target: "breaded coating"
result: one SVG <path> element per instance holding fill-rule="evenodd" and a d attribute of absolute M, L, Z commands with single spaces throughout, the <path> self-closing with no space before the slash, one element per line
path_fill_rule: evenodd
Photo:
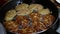
<path fill-rule="evenodd" d="M 39 4 L 31 4 L 29 7 L 30 10 L 35 11 L 33 10 L 37 11 L 43 9 L 43 6 Z"/>
<path fill-rule="evenodd" d="M 16 11 L 14 10 L 10 10 L 6 13 L 5 20 L 8 21 L 9 21 L 13 19 L 16 15 Z"/>
<path fill-rule="evenodd" d="M 44 15 L 50 14 L 50 12 L 48 8 L 47 9 L 43 9 L 38 11 L 39 14 Z"/>

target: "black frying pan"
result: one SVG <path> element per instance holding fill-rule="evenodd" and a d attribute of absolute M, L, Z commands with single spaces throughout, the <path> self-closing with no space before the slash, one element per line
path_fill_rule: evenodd
<path fill-rule="evenodd" d="M 27 3 L 27 4 L 37 3 L 37 4 L 40 4 L 44 6 L 44 8 L 49 8 L 51 12 L 52 11 L 52 14 L 55 17 L 55 20 L 51 26 L 52 27 L 53 25 L 55 25 L 56 22 L 57 22 L 58 19 L 58 10 L 57 7 L 50 0 L 12 0 L 11 2 L 7 3 L 5 6 L 2 7 L 2 8 L 0 9 L 0 20 L 2 22 L 4 21 L 4 17 L 5 17 L 5 15 L 8 10 L 10 10 L 10 9 L 14 9 L 16 5 L 17 6 L 18 4 L 21 4 L 21 3 Z M 42 32 L 38 32 L 38 33 L 42 33 Z M 43 32 L 45 32 L 43 31 Z"/>

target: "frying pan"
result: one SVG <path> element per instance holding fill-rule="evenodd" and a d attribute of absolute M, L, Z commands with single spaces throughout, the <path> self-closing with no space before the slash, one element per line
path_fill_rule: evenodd
<path fill-rule="evenodd" d="M 13 0 L 11 1 L 5 5 L 0 9 L 0 22 L 4 25 L 3 23 L 6 12 L 11 9 L 12 9 L 16 8 L 14 7 L 22 3 L 30 4 L 35 3 L 43 5 L 44 8 L 49 8 L 49 9 L 52 13 L 52 14 L 55 18 L 55 19 L 52 25 L 51 26 L 51 27 L 55 25 L 58 19 L 58 10 L 56 6 L 49 0 Z M 37 33 L 41 33 L 45 31 L 40 31 L 42 32 L 35 32 Z M 49 27 L 49 29 L 50 29 L 50 28 Z"/>

